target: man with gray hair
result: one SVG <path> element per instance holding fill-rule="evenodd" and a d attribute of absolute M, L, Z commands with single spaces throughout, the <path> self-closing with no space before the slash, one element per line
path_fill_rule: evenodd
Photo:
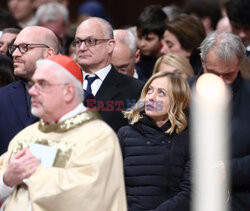
<path fill-rule="evenodd" d="M 207 72 L 215 74 L 222 78 L 225 83 L 229 85 L 233 84 L 237 77 L 239 72 L 241 62 L 242 62 L 246 55 L 245 48 L 240 38 L 237 36 L 229 32 L 219 31 L 215 31 L 207 36 L 200 46 L 201 54 L 202 65 L 205 73 Z"/>
<path fill-rule="evenodd" d="M 119 72 L 133 77 L 135 78 L 139 78 L 135 68 L 135 64 L 139 61 L 140 57 L 140 51 L 137 47 L 137 39 L 135 35 L 130 31 L 129 30 L 125 30 L 117 29 L 118 30 L 114 30 L 114 39 L 116 43 L 114 50 L 112 54 L 111 62 Z"/>
<path fill-rule="evenodd" d="M 69 36 L 69 12 L 67 8 L 62 4 L 57 2 L 50 2 L 40 6 L 36 12 L 35 18 L 36 22 L 36 25 L 42 26 L 47 28 L 51 30 L 59 37 L 61 42 L 62 48 L 60 51 L 62 54 L 66 54 L 67 52 Z"/>
<path fill-rule="evenodd" d="M 113 29 L 110 23 L 101 18 L 91 17 L 82 22 L 77 28 L 73 45 L 75 46 L 76 54 L 76 60 L 81 67 L 83 71 L 84 80 L 83 87 L 85 91 L 85 105 L 99 111 L 104 121 L 106 121 L 116 132 L 122 126 L 128 123 L 123 117 L 122 110 L 123 110 L 133 105 L 139 98 L 143 84 L 142 82 L 126 75 L 119 73 L 111 63 L 111 57 L 115 46 L 115 42 L 113 34 Z"/>
<path fill-rule="evenodd" d="M 231 202 L 233 211 L 248 210 L 250 206 L 250 161 L 250 132 L 249 128 L 250 122 L 250 114 L 249 110 L 250 106 L 250 82 L 242 78 L 239 71 L 241 63 L 244 59 L 246 55 L 246 51 L 244 45 L 239 37 L 229 32 L 215 31 L 207 36 L 200 46 L 202 65 L 205 73 L 212 73 L 217 75 L 222 78 L 225 83 L 230 87 L 232 94 L 232 99 L 231 130 L 231 154 L 232 158 L 230 166 L 231 166 Z"/>

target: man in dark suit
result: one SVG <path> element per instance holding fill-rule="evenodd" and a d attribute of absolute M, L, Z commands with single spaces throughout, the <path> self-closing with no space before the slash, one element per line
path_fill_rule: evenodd
<path fill-rule="evenodd" d="M 122 74 L 117 71 L 111 64 L 111 58 L 115 43 L 113 36 L 113 30 L 111 25 L 106 20 L 99 18 L 89 18 L 84 21 L 78 26 L 73 44 L 76 48 L 76 60 L 81 67 L 83 71 L 84 82 L 83 87 L 85 91 L 85 102 L 88 107 L 94 108 L 99 111 L 104 121 L 106 121 L 116 132 L 123 125 L 127 124 L 127 122 L 123 117 L 121 111 L 129 107 L 138 100 L 141 90 L 143 86 L 143 82 Z"/>
<path fill-rule="evenodd" d="M 24 85 L 31 79 L 35 69 L 35 64 L 37 60 L 47 57 L 54 54 L 58 51 L 58 42 L 56 37 L 54 33 L 50 30 L 46 28 L 42 27 L 35 26 L 31 26 L 23 29 L 17 36 L 14 44 L 9 47 L 9 50 L 13 57 L 14 67 L 14 74 L 21 79 L 14 82 L 0 89 L 0 154 L 4 153 L 7 149 L 10 140 L 22 129 L 38 120 L 38 119 L 31 114 L 30 107 L 30 98 Z"/>
<path fill-rule="evenodd" d="M 250 82 L 241 77 L 240 66 L 246 55 L 245 48 L 240 38 L 232 33 L 220 31 L 215 31 L 207 36 L 205 40 L 201 44 L 200 48 L 201 52 L 201 57 L 204 73 L 212 73 L 217 75 L 222 78 L 225 83 L 230 89 L 232 94 L 231 107 L 231 130 L 230 128 L 231 136 L 231 180 L 230 199 L 232 207 L 231 210 L 234 211 L 249 210 L 250 206 L 250 149 L 250 132 L 249 128 L 250 122 Z M 190 84 L 196 80 L 190 81 Z"/>

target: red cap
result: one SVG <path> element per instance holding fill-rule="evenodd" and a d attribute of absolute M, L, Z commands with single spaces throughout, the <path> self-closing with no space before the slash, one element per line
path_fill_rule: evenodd
<path fill-rule="evenodd" d="M 47 58 L 47 59 L 52 61 L 58 64 L 68 71 L 76 78 L 82 83 L 83 83 L 83 77 L 81 69 L 79 65 L 70 57 L 63 55 L 54 55 Z"/>

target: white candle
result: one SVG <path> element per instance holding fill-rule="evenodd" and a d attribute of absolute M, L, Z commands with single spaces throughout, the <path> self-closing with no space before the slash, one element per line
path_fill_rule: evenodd
<path fill-rule="evenodd" d="M 192 142 L 193 164 L 193 196 L 192 211 L 227 211 L 228 209 L 226 202 L 228 195 L 228 177 L 223 179 L 222 170 L 221 168 L 216 168 L 217 161 L 227 161 L 229 154 L 229 143 L 228 145 L 229 137 L 228 133 L 229 107 L 229 99 L 230 99 L 228 91 L 223 81 L 217 76 L 213 74 L 207 73 L 201 76 L 197 81 L 196 85 L 192 91 L 191 112 L 191 134 Z"/>

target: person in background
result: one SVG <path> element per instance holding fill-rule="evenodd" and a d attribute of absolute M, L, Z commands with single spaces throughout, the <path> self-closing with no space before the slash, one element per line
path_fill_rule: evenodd
<path fill-rule="evenodd" d="M 165 21 L 167 20 L 167 16 L 163 11 L 161 6 L 155 5 L 151 5 L 145 8 L 144 8 L 137 21 L 136 25 L 137 29 L 138 45 L 141 53 L 140 61 L 136 64 L 136 68 L 140 73 L 143 77 L 142 79 L 146 81 L 152 74 L 153 68 L 155 63 L 157 59 L 160 55 L 160 51 L 162 46 L 161 41 L 163 35 L 166 27 Z"/>
<path fill-rule="evenodd" d="M 0 54 L 0 87 L 2 87 L 8 85 L 8 84 L 13 82 L 15 79 L 13 72 L 14 68 L 13 67 L 13 62 L 8 56 L 4 54 Z"/>
<path fill-rule="evenodd" d="M 38 120 L 38 119 L 31 114 L 30 107 L 30 98 L 27 92 L 26 85 L 33 75 L 35 70 L 35 63 L 38 59 L 45 58 L 54 54 L 58 53 L 58 40 L 54 33 L 50 30 L 46 28 L 38 26 L 30 26 L 23 29 L 17 36 L 13 44 L 9 48 L 10 53 L 13 57 L 14 67 L 14 75 L 20 79 L 4 87 L 0 88 L 0 114 L 2 121 L 0 121 L 0 135 L 1 139 L 0 144 L 0 154 L 4 153 L 7 149 L 9 143 L 12 138 L 22 129 Z"/>
<path fill-rule="evenodd" d="M 240 69 L 243 78 L 250 80 L 250 68 L 249 70 L 250 64 L 250 12 L 249 14 L 250 8 L 250 1 L 246 0 L 230 0 L 227 5 L 226 10 L 230 21 L 232 32 L 233 33 L 240 37 L 246 48 L 247 56 L 242 63 Z"/>
<path fill-rule="evenodd" d="M 0 33 L 1 35 L 1 31 L 6 28 L 20 28 L 20 26 L 19 26 L 17 21 L 9 11 L 5 9 L 0 8 Z"/>
<path fill-rule="evenodd" d="M 175 53 L 168 53 L 158 58 L 158 59 L 155 64 L 154 68 L 153 73 L 154 74 L 158 72 L 165 71 L 172 72 L 176 71 L 186 79 L 191 77 L 194 76 L 194 72 L 192 67 L 187 59 L 179 54 Z"/>
<path fill-rule="evenodd" d="M 95 17 L 90 17 L 78 26 L 73 44 L 75 46 L 76 56 L 76 60 L 83 70 L 84 82 L 83 87 L 85 91 L 85 103 L 87 107 L 98 110 L 104 121 L 106 122 L 117 132 L 120 127 L 129 123 L 123 118 L 122 111 L 133 105 L 139 97 L 142 88 L 144 84 L 141 81 L 120 73 L 111 64 L 111 58 L 115 45 L 115 41 L 113 35 L 113 29 L 110 23 L 103 19 Z"/>
<path fill-rule="evenodd" d="M 12 140 L 6 153 L 0 157 L 0 200 L 5 200 L 2 206 L 5 211 L 14 211 L 19 210 L 26 211 L 30 210 L 35 211 L 77 211 L 81 210 L 88 211 L 98 210 L 109 211 L 126 211 L 126 199 L 123 174 L 121 153 L 117 137 L 113 130 L 104 122 L 98 119 L 95 113 L 87 110 L 83 105 L 82 72 L 79 66 L 75 63 L 73 59 L 63 55 L 55 55 L 43 60 L 39 60 L 35 63 L 37 67 L 28 86 L 32 104 L 31 110 L 34 115 L 40 118 L 39 122 L 35 123 L 24 129 Z M 51 165 L 43 163 L 45 156 L 47 161 L 52 160 Z M 57 152 L 54 158 L 51 154 L 51 150 Z M 40 155 L 42 151 L 45 155 Z"/>
<path fill-rule="evenodd" d="M 30 26 L 35 24 L 34 16 L 36 8 L 34 2 L 35 4 L 35 0 L 7 0 L 8 10 L 9 8 L 9 10 L 17 21 L 21 28 L 23 28 L 27 26 Z"/>
<path fill-rule="evenodd" d="M 191 15 L 181 14 L 171 21 L 167 22 L 166 30 L 165 30 L 162 41 L 162 46 L 161 53 L 166 54 L 170 52 L 174 52 L 179 54 L 189 59 L 190 64 L 193 68 L 195 75 L 200 74 L 201 69 L 201 62 L 199 54 L 200 52 L 198 48 L 200 44 L 206 36 L 206 32 L 202 23 L 198 18 Z"/>
<path fill-rule="evenodd" d="M 169 5 L 162 8 L 162 9 L 165 13 L 167 16 L 169 21 L 173 20 L 174 19 L 178 16 L 183 13 L 183 9 L 176 5 L 172 4 L 173 5 Z"/>
<path fill-rule="evenodd" d="M 241 64 L 246 56 L 246 50 L 243 43 L 240 38 L 240 37 L 229 32 L 221 31 L 215 31 L 207 36 L 200 46 L 202 63 L 204 73 L 211 73 L 221 77 L 230 90 L 231 92 L 231 113 L 230 118 L 231 143 L 230 147 L 231 155 L 231 163 L 230 161 L 231 173 L 230 177 L 231 183 L 230 193 L 231 211 L 248 210 L 250 206 L 250 168 L 249 164 L 250 160 L 250 150 L 249 146 L 250 140 L 250 132 L 249 128 L 250 122 L 250 114 L 249 110 L 250 104 L 250 82 L 241 77 L 240 68 Z M 191 85 L 195 82 L 190 80 Z"/>
<path fill-rule="evenodd" d="M 9 45 L 13 42 L 17 35 L 21 30 L 17 28 L 5 28 L 4 30 L 3 28 L 2 35 L 0 37 L 0 52 L 1 54 L 5 54 L 8 55 L 8 49 Z"/>
<path fill-rule="evenodd" d="M 69 48 L 68 44 L 69 44 L 68 40 L 71 40 L 72 43 L 73 38 L 71 39 L 69 35 L 69 12 L 67 8 L 64 5 L 57 2 L 50 2 L 40 6 L 36 12 L 35 18 L 36 20 L 36 25 L 42 26 L 51 30 L 60 38 L 61 43 L 62 47 L 60 51 L 61 54 L 68 54 L 68 48 Z"/>
<path fill-rule="evenodd" d="M 67 0 L 34 0 L 34 4 L 36 9 L 38 9 L 41 5 L 51 2 L 57 2 L 64 5 L 66 7 L 68 7 L 69 3 L 69 1 Z"/>
<path fill-rule="evenodd" d="M 139 78 L 139 76 L 135 68 L 136 63 L 139 61 L 140 57 L 140 51 L 137 47 L 137 39 L 134 35 L 133 33 L 128 30 L 116 29 L 118 30 L 114 30 L 114 39 L 116 43 L 115 44 L 114 50 L 112 54 L 111 62 L 114 66 L 119 72 L 130 76 L 135 78 Z"/>
<path fill-rule="evenodd" d="M 207 35 L 216 29 L 216 26 L 221 17 L 221 13 L 219 4 L 219 0 L 201 0 L 203 1 L 197 0 L 186 0 L 184 3 L 183 7 L 184 13 L 195 16 L 200 19 L 205 29 L 206 33 Z"/>
<path fill-rule="evenodd" d="M 227 5 L 226 9 L 230 22 L 232 29 L 232 33 L 233 33 L 239 36 L 242 40 L 242 41 L 249 52 L 250 52 L 250 42 L 250 16 L 249 12 L 250 8 L 250 2 L 247 0 L 230 0 Z"/>
<path fill-rule="evenodd" d="M 123 155 L 125 182 L 128 206 L 129 211 L 145 210 L 170 211 L 188 211 L 190 204 L 190 163 L 189 140 L 189 135 L 187 110 L 189 106 L 190 96 L 190 90 L 187 82 L 180 74 L 162 71 L 153 75 L 144 86 L 139 100 L 135 106 L 124 113 L 124 116 L 130 120 L 130 125 L 124 126 L 118 131 L 118 135 Z"/>
<path fill-rule="evenodd" d="M 79 7 L 78 12 L 78 16 L 77 23 L 80 23 L 85 20 L 89 17 L 98 17 L 103 19 L 111 23 L 111 20 L 105 8 L 103 3 L 101 1 L 95 0 L 85 0 Z"/>
<path fill-rule="evenodd" d="M 221 16 L 222 16 L 218 22 L 216 26 L 216 30 L 226 31 L 230 32 L 232 31 L 228 16 L 227 17 L 227 13 L 226 8 L 229 1 L 230 0 L 220 0 L 220 4 Z"/>

